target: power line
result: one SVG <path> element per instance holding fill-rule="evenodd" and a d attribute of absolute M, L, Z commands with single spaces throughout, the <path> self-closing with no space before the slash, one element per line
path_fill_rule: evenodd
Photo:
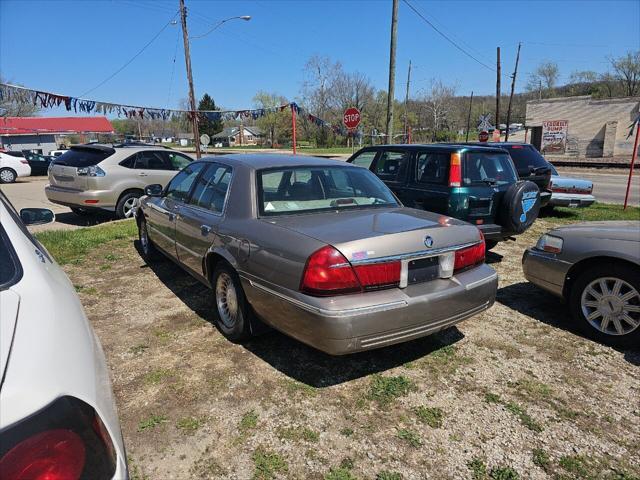
<path fill-rule="evenodd" d="M 496 69 L 491 67 L 474 56 L 459 45 L 453 40 L 448 36 L 440 30 L 430 21 L 422 14 L 407 0 L 401 0 L 412 10 L 425 22 L 434 30 L 460 51 L 470 58 L 489 70 L 496 72 Z"/>
<path fill-rule="evenodd" d="M 105 79 L 94 87 L 79 95 L 79 97 L 83 97 L 89 93 L 94 91 L 106 83 L 127 67 L 129 65 L 149 47 L 163 32 L 166 28 L 174 22 L 179 12 L 176 12 L 174 15 L 160 30 L 149 42 L 130 59 L 123 65 L 112 74 Z"/>
<path fill-rule="evenodd" d="M 175 45 L 173 58 L 172 63 L 172 67 L 169 87 L 169 91 L 167 101 L 167 105 L 170 105 L 170 102 L 173 82 L 175 69 L 175 65 L 177 56 L 177 52 L 179 40 L 179 36 L 180 35 L 176 34 L 176 41 Z"/>

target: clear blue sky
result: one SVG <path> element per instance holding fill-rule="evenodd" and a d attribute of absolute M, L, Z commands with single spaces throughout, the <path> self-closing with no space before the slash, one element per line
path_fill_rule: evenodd
<path fill-rule="evenodd" d="M 365 1 L 282 1 L 260 0 L 215 1 L 186 0 L 190 35 L 201 34 L 218 21 L 234 15 L 252 15 L 251 22 L 231 21 L 205 38 L 191 41 L 196 96 L 209 92 L 218 104 L 228 109 L 250 108 L 257 90 L 273 91 L 293 100 L 300 94 L 305 61 L 313 54 L 326 55 L 343 63 L 345 70 L 365 73 L 377 88 L 387 89 L 391 0 Z M 77 96 L 96 86 L 140 50 L 178 11 L 178 0 L 31 1 L 0 0 L 0 72 L 4 78 L 33 88 Z M 617 56 L 640 47 L 640 1 L 410 1 L 418 10 L 478 59 L 492 66 L 495 62 L 495 47 L 501 45 L 504 75 L 513 71 L 517 42 L 523 41 L 518 91 L 524 86 L 527 73 L 543 60 L 557 61 L 564 82 L 573 70 L 607 70 L 607 55 Z M 495 73 L 470 59 L 438 35 L 401 1 L 399 8 L 396 96 L 403 99 L 408 61 L 414 61 L 412 95 L 417 95 L 433 76 L 457 85 L 459 94 L 490 94 L 495 91 Z M 91 99 L 138 105 L 175 108 L 187 92 L 180 23 L 167 27 L 143 54 L 110 81 L 86 96 Z M 503 78 L 503 92 L 509 89 L 507 76 Z M 171 77 L 175 53 L 175 71 Z"/>

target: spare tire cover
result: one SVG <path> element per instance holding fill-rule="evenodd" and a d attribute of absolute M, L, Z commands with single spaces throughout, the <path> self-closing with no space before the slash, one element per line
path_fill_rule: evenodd
<path fill-rule="evenodd" d="M 500 223 L 507 231 L 515 233 L 522 233 L 528 229 L 534 222 L 538 216 L 541 202 L 539 188 L 535 183 L 528 181 L 519 181 L 511 186 L 504 195 L 501 206 L 499 216 Z"/>

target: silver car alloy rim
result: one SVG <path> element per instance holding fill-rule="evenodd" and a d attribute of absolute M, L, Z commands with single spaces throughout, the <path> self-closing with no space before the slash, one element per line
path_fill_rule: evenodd
<path fill-rule="evenodd" d="M 13 173 L 9 170 L 4 170 L 0 172 L 0 179 L 4 182 L 10 183 L 14 181 L 14 177 Z"/>
<path fill-rule="evenodd" d="M 125 218 L 129 218 L 131 217 L 133 212 L 133 208 L 136 204 L 137 198 L 133 197 L 128 199 L 124 202 L 123 208 L 124 216 Z"/>
<path fill-rule="evenodd" d="M 227 273 L 223 272 L 218 277 L 216 283 L 216 291 L 215 289 L 217 307 L 220 318 L 225 327 L 232 328 L 235 324 L 238 313 L 238 301 L 236 289 L 233 280 Z"/>
<path fill-rule="evenodd" d="M 614 277 L 604 277 L 593 280 L 582 292 L 581 301 L 582 313 L 591 326 L 603 333 L 610 335 L 626 335 L 638 328 L 640 324 L 640 295 L 634 287 L 625 281 Z"/>

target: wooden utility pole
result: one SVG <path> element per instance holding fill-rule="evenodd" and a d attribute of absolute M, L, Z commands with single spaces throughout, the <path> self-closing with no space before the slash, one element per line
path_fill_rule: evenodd
<path fill-rule="evenodd" d="M 497 47 L 497 65 L 496 96 L 496 109 L 495 128 L 498 129 L 498 133 L 499 135 L 500 113 L 500 106 L 501 84 L 501 70 L 500 51 L 500 47 Z M 495 133 L 494 136 L 495 139 Z"/>
<path fill-rule="evenodd" d="M 393 142 L 393 117 L 395 78 L 396 41 L 397 37 L 397 24 L 398 0 L 392 0 L 392 16 L 391 29 L 390 50 L 389 73 L 388 95 L 387 106 L 387 112 L 386 133 L 387 143 Z"/>
<path fill-rule="evenodd" d="M 505 141 L 508 141 L 509 137 L 510 124 L 511 116 L 512 100 L 513 98 L 516 79 L 519 60 L 521 45 L 521 43 L 518 44 L 517 54 L 514 71 L 512 78 L 511 88 L 509 101 L 507 114 L 506 125 L 507 123 L 507 128 L 505 136 Z"/>
<path fill-rule="evenodd" d="M 466 129 L 466 140 L 464 141 L 468 142 L 469 140 L 470 121 L 471 115 L 472 105 L 474 92 L 472 90 L 471 94 L 468 112 L 468 115 Z"/>
<path fill-rule="evenodd" d="M 411 73 L 411 60 L 409 61 L 408 72 L 406 90 L 405 101 L 404 122 L 404 126 L 405 142 L 408 143 L 408 105 L 409 93 Z"/>
<path fill-rule="evenodd" d="M 181 20 L 183 35 L 186 68 L 189 87 L 189 97 L 192 120 L 192 126 L 194 138 L 195 150 L 197 159 L 201 158 L 199 131 L 195 97 L 192 74 L 191 61 L 190 54 L 188 33 L 186 20 L 187 14 L 184 0 L 179 0 Z"/>

